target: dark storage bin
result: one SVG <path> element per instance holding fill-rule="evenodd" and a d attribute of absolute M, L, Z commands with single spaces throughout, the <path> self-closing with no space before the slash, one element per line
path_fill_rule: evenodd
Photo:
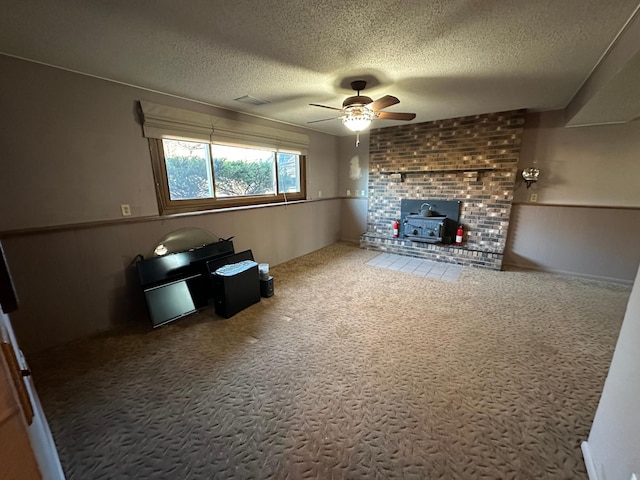
<path fill-rule="evenodd" d="M 227 318 L 231 317 L 245 308 L 260 301 L 260 287 L 258 267 L 258 262 L 247 260 L 238 263 L 226 265 L 217 269 L 211 276 L 213 285 L 214 297 L 214 307 L 217 314 Z"/>

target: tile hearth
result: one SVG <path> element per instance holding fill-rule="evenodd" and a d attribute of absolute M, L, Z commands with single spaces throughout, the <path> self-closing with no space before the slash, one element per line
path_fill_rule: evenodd
<path fill-rule="evenodd" d="M 432 279 L 450 282 L 457 282 L 463 267 L 462 265 L 439 262 L 389 253 L 382 253 L 366 263 L 366 265 L 393 270 Z"/>

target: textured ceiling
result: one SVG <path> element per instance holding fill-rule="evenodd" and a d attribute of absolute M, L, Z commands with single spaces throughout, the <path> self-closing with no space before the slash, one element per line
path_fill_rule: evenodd
<path fill-rule="evenodd" d="M 371 82 L 365 93 L 374 99 L 386 94 L 397 96 L 402 102 L 386 111 L 417 112 L 415 122 L 512 109 L 552 110 L 567 106 L 638 6 L 638 0 L 466 0 L 378 0 L 369 2 L 265 0 L 193 0 L 188 2 L 111 0 L 1 0 L 0 52 L 301 126 L 308 122 L 333 116 L 331 111 L 307 105 L 312 102 L 338 107 L 350 92 L 349 81 L 363 77 Z M 337 120 L 310 124 L 315 129 L 340 136 L 351 133 Z M 248 95 L 271 102 L 265 105 L 246 105 L 233 100 Z M 377 119 L 375 127 L 398 124 Z"/>

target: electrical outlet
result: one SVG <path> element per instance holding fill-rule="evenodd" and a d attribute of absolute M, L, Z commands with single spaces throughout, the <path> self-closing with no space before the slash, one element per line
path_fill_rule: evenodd
<path fill-rule="evenodd" d="M 347 197 L 348 196 L 351 196 L 351 190 L 348 189 L 346 192 Z"/>
<path fill-rule="evenodd" d="M 121 207 L 122 216 L 131 216 L 131 212 L 130 205 L 128 204 L 122 204 Z"/>
<path fill-rule="evenodd" d="M 533 193 L 530 196 L 530 202 L 537 202 L 538 196 L 537 194 Z"/>
<path fill-rule="evenodd" d="M 318 198 L 322 198 L 322 192 L 320 189 L 318 192 Z"/>
<path fill-rule="evenodd" d="M 363 189 L 361 192 L 361 196 L 365 196 L 365 192 Z"/>

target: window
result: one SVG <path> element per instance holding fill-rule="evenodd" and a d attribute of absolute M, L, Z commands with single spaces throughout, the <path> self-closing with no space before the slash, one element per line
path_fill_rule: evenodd
<path fill-rule="evenodd" d="M 141 101 L 140 108 L 144 136 L 149 139 L 160 213 L 178 213 L 235 206 L 253 205 L 291 200 L 306 199 L 305 162 L 309 139 L 306 134 L 266 125 L 260 122 L 248 122 Z"/>
<path fill-rule="evenodd" d="M 214 198 L 213 189 L 213 178 L 208 144 L 180 141 L 163 140 L 163 146 L 167 179 L 168 179 L 169 195 L 169 200 L 187 200 L 203 198 Z"/>
<path fill-rule="evenodd" d="M 234 206 L 248 205 L 304 199 L 304 156 L 296 153 L 275 151 L 270 149 L 234 146 L 174 139 L 150 139 L 159 202 L 162 213 L 176 213 Z"/>

